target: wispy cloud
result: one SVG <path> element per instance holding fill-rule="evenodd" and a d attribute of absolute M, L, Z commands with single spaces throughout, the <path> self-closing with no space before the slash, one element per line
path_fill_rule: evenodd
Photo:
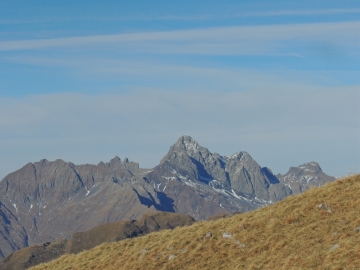
<path fill-rule="evenodd" d="M 313 70 L 307 71 L 283 69 L 272 69 L 239 68 L 222 66 L 214 66 L 210 67 L 193 63 L 184 64 L 174 63 L 168 63 L 159 61 L 140 59 L 109 59 L 98 57 L 90 58 L 86 56 L 78 57 L 50 57 L 40 56 L 36 57 L 22 56 L 4 57 L 2 61 L 23 65 L 36 66 L 40 66 L 52 68 L 63 68 L 72 74 L 72 76 L 103 81 L 110 80 L 117 82 L 118 87 L 125 81 L 132 83 L 120 88 L 124 90 L 138 89 L 138 87 L 150 89 L 166 86 L 170 90 L 180 90 L 188 88 L 195 90 L 218 90 L 219 88 L 225 91 L 234 90 L 240 91 L 261 89 L 265 91 L 272 91 L 278 89 L 289 89 L 293 90 L 310 89 L 316 91 L 320 85 L 338 85 L 342 83 L 341 78 L 344 76 L 343 71 L 337 71 Z M 360 73 L 359 71 L 347 71 L 347 76 L 358 77 Z"/>
<path fill-rule="evenodd" d="M 242 17 L 261 17 L 282 16 L 289 16 L 298 15 L 302 16 L 315 15 L 326 15 L 347 14 L 355 14 L 360 13 L 360 8 L 353 8 L 349 9 L 323 9 L 313 10 L 315 9 L 309 10 L 280 10 L 274 11 L 258 12 L 240 13 L 235 16 Z"/>
<path fill-rule="evenodd" d="M 321 43 L 334 44 L 340 46 L 357 46 L 360 41 L 360 22 L 342 22 L 336 23 L 294 24 L 284 25 L 233 27 L 222 27 L 188 30 L 183 30 L 159 32 L 152 32 L 125 34 L 90 36 L 48 39 L 32 40 L 24 40 L 6 41 L 0 42 L 0 51 L 28 50 L 65 47 L 80 47 L 78 48 L 100 46 L 106 44 L 106 49 L 120 50 L 125 50 L 128 52 L 141 52 L 163 54 L 211 54 L 232 55 L 288 53 L 295 53 L 289 50 L 289 46 L 296 47 L 298 42 L 307 43 Z"/>
<path fill-rule="evenodd" d="M 98 162 L 101 158 L 108 160 L 115 155 L 128 156 L 140 162 L 144 166 L 154 166 L 179 136 L 185 133 L 192 135 L 211 150 L 227 155 L 240 150 L 247 150 L 263 165 L 284 172 L 290 165 L 296 165 L 315 159 L 328 171 L 351 170 L 359 160 L 357 153 L 360 149 L 358 139 L 360 135 L 359 124 L 359 87 L 354 87 L 342 88 L 319 88 L 315 91 L 307 89 L 289 90 L 227 91 L 168 91 L 159 89 L 148 91 L 134 91 L 122 94 L 93 96 L 80 94 L 64 94 L 31 96 L 20 99 L 5 98 L 0 100 L 0 150 L 9 153 L 15 159 L 8 158 L 1 163 L 12 161 L 19 167 L 31 160 L 45 158 L 63 158 L 77 163 Z M 339 163 L 337 152 L 340 148 L 347 157 L 346 165 Z M 277 156 L 275 165 L 273 155 Z M 9 163 L 5 166 L 16 166 Z"/>
<path fill-rule="evenodd" d="M 19 24 L 33 24 L 56 23 L 83 22 L 100 22 L 133 21 L 209 21 L 239 18 L 246 17 L 268 17 L 291 16 L 338 15 L 347 14 L 356 14 L 360 13 L 360 8 L 339 8 L 335 9 L 311 9 L 289 10 L 264 11 L 254 12 L 247 12 L 235 13 L 224 15 L 210 13 L 206 14 L 186 15 L 177 15 L 171 14 L 159 16 L 149 15 L 122 16 L 114 17 L 109 16 L 105 17 L 98 16 L 96 17 L 92 16 L 66 17 L 62 17 L 40 18 L 24 20 L 0 19 L 0 25 Z"/>

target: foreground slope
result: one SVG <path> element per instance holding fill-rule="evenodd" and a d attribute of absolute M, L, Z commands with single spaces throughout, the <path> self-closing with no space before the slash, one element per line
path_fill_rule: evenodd
<path fill-rule="evenodd" d="M 76 254 L 84 250 L 88 250 L 105 242 L 119 241 L 128 238 L 138 237 L 149 233 L 166 229 L 173 229 L 179 226 L 192 225 L 195 221 L 192 217 L 175 213 L 159 212 L 149 214 L 145 214 L 140 220 L 122 221 L 101 225 L 91 230 L 83 232 L 78 232 L 72 235 L 71 239 L 59 239 L 53 242 L 48 242 L 38 245 L 31 246 L 20 250 L 13 253 L 0 262 L 0 270 L 23 270 L 36 265 L 56 259 L 65 254 Z"/>
<path fill-rule="evenodd" d="M 146 236 L 116 243 L 107 243 L 76 255 L 67 255 L 48 264 L 40 265 L 31 269 L 158 269 L 360 269 L 360 175 L 356 175 L 327 184 L 319 188 L 314 188 L 296 196 L 291 196 L 276 204 L 250 212 L 214 221 L 205 221 L 196 223 L 189 227 L 178 228 L 150 234 Z"/>

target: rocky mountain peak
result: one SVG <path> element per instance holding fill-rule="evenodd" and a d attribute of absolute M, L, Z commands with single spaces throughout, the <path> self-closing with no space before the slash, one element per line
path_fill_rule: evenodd
<path fill-rule="evenodd" d="M 236 196 L 241 195 L 260 198 L 265 202 L 276 201 L 285 197 L 291 193 L 290 189 L 280 185 L 278 179 L 269 171 L 263 170 L 257 162 L 246 152 L 241 151 L 236 153 L 231 156 L 222 156 L 216 153 L 211 153 L 208 149 L 201 146 L 193 139 L 186 135 L 179 138 L 177 142 L 171 147 L 168 153 L 163 159 L 161 163 L 170 167 L 173 171 L 182 172 L 182 177 L 187 175 L 193 177 L 195 180 L 208 185 L 212 187 L 216 187 L 220 192 L 225 192 L 222 190 L 227 190 L 232 195 Z"/>
<path fill-rule="evenodd" d="M 111 162 L 109 162 L 111 167 L 117 166 L 121 164 L 121 159 L 117 156 L 114 157 L 114 158 L 109 161 Z"/>
<path fill-rule="evenodd" d="M 181 167 L 185 162 L 188 166 L 191 162 L 192 163 L 191 159 L 199 161 L 200 160 L 213 161 L 214 159 L 212 153 L 208 149 L 203 147 L 196 141 L 191 137 L 187 135 L 184 135 L 179 138 L 175 144 L 170 147 L 169 151 L 166 156 L 162 159 L 161 163 L 168 161 L 172 163 L 181 164 Z"/>
<path fill-rule="evenodd" d="M 315 172 L 322 172 L 322 170 L 320 166 L 317 162 L 310 162 L 299 166 L 299 168 L 303 170 L 307 170 Z"/>
<path fill-rule="evenodd" d="M 46 165 L 50 162 L 46 159 L 42 159 L 39 161 L 40 165 Z"/>
<path fill-rule="evenodd" d="M 247 152 L 243 151 L 239 151 L 228 157 L 226 157 L 230 160 L 247 161 L 251 161 L 252 159 L 252 158 Z"/>
<path fill-rule="evenodd" d="M 334 180 L 335 178 L 327 175 L 323 172 L 320 166 L 317 162 L 312 161 L 301 165 L 297 167 L 291 167 L 287 173 L 283 175 L 279 174 L 277 176 L 280 180 L 283 183 L 287 186 L 290 187 L 295 195 L 300 193 L 314 186 L 320 186 L 326 183 Z"/>
<path fill-rule="evenodd" d="M 191 137 L 187 135 L 184 135 L 180 137 L 174 145 L 174 149 L 179 149 L 184 150 L 189 154 L 194 154 L 199 151 L 200 147 L 200 145 Z"/>
<path fill-rule="evenodd" d="M 121 166 L 122 165 L 121 160 L 118 156 L 115 156 L 114 158 L 110 160 L 109 165 L 110 163 L 111 168 L 115 169 Z"/>

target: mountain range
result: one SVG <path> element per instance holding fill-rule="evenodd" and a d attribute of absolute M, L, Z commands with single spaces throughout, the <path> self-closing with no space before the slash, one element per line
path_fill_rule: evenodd
<path fill-rule="evenodd" d="M 148 234 L 141 237 L 108 243 L 104 243 L 94 248 L 75 255 L 69 254 L 48 263 L 37 265 L 29 270 L 55 270 L 72 269 L 81 270 L 94 269 L 115 270 L 120 269 L 135 270 L 154 270 L 231 269 L 272 269 L 287 270 L 310 269 L 360 269 L 360 222 L 358 215 L 360 208 L 360 175 L 353 175 L 304 192 L 295 196 L 290 196 L 273 205 L 252 211 L 210 221 L 199 221 L 190 226 L 178 227 L 172 230 L 165 230 Z"/>
<path fill-rule="evenodd" d="M 101 162 L 97 165 L 78 165 L 60 160 L 52 162 L 45 160 L 33 163 L 29 163 L 22 168 L 6 176 L 0 183 L 0 257 L 5 257 L 14 251 L 32 245 L 61 239 L 69 239 L 73 233 L 90 230 L 99 225 L 126 220 L 136 220 L 148 213 L 161 211 L 175 212 L 192 216 L 197 220 L 203 220 L 215 215 L 250 211 L 279 201 L 290 195 L 299 193 L 313 186 L 318 186 L 336 179 L 323 173 L 319 165 L 315 162 L 306 163 L 298 167 L 293 167 L 284 175 L 274 175 L 269 168 L 262 167 L 246 152 L 238 152 L 230 156 L 222 156 L 201 146 L 189 136 L 181 136 L 156 167 L 149 169 L 140 168 L 138 163 L 116 157 L 106 163 Z"/>

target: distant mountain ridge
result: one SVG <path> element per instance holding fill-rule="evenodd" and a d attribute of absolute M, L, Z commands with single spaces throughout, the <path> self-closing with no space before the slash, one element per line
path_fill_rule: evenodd
<path fill-rule="evenodd" d="M 293 195 L 296 195 L 312 187 L 318 187 L 326 183 L 334 180 L 335 178 L 327 175 L 323 172 L 320 166 L 317 162 L 311 162 L 303 164 L 297 167 L 291 167 L 287 173 L 283 175 L 279 174 L 277 175 L 278 179 L 292 190 Z"/>
<path fill-rule="evenodd" d="M 159 211 L 176 212 L 192 216 L 198 220 L 206 219 L 217 214 L 248 211 L 274 203 L 292 194 L 296 194 L 312 186 L 316 186 L 335 179 L 323 173 L 317 163 L 308 163 L 296 168 L 291 168 L 287 174 L 275 176 L 270 169 L 261 166 L 246 152 L 238 152 L 229 157 L 213 153 L 201 146 L 189 136 L 181 136 L 157 166 L 150 170 L 140 168 L 138 163 L 129 161 L 126 157 L 122 162 L 118 156 L 107 163 L 101 162 L 97 165 L 78 165 L 60 160 L 52 162 L 45 160 L 29 164 L 5 177 L 0 183 L 0 257 L 5 257 L 15 250 L 31 245 L 51 241 L 60 238 L 68 238 L 76 232 L 89 230 L 99 225 L 122 220 L 138 219 L 146 213 Z"/>

